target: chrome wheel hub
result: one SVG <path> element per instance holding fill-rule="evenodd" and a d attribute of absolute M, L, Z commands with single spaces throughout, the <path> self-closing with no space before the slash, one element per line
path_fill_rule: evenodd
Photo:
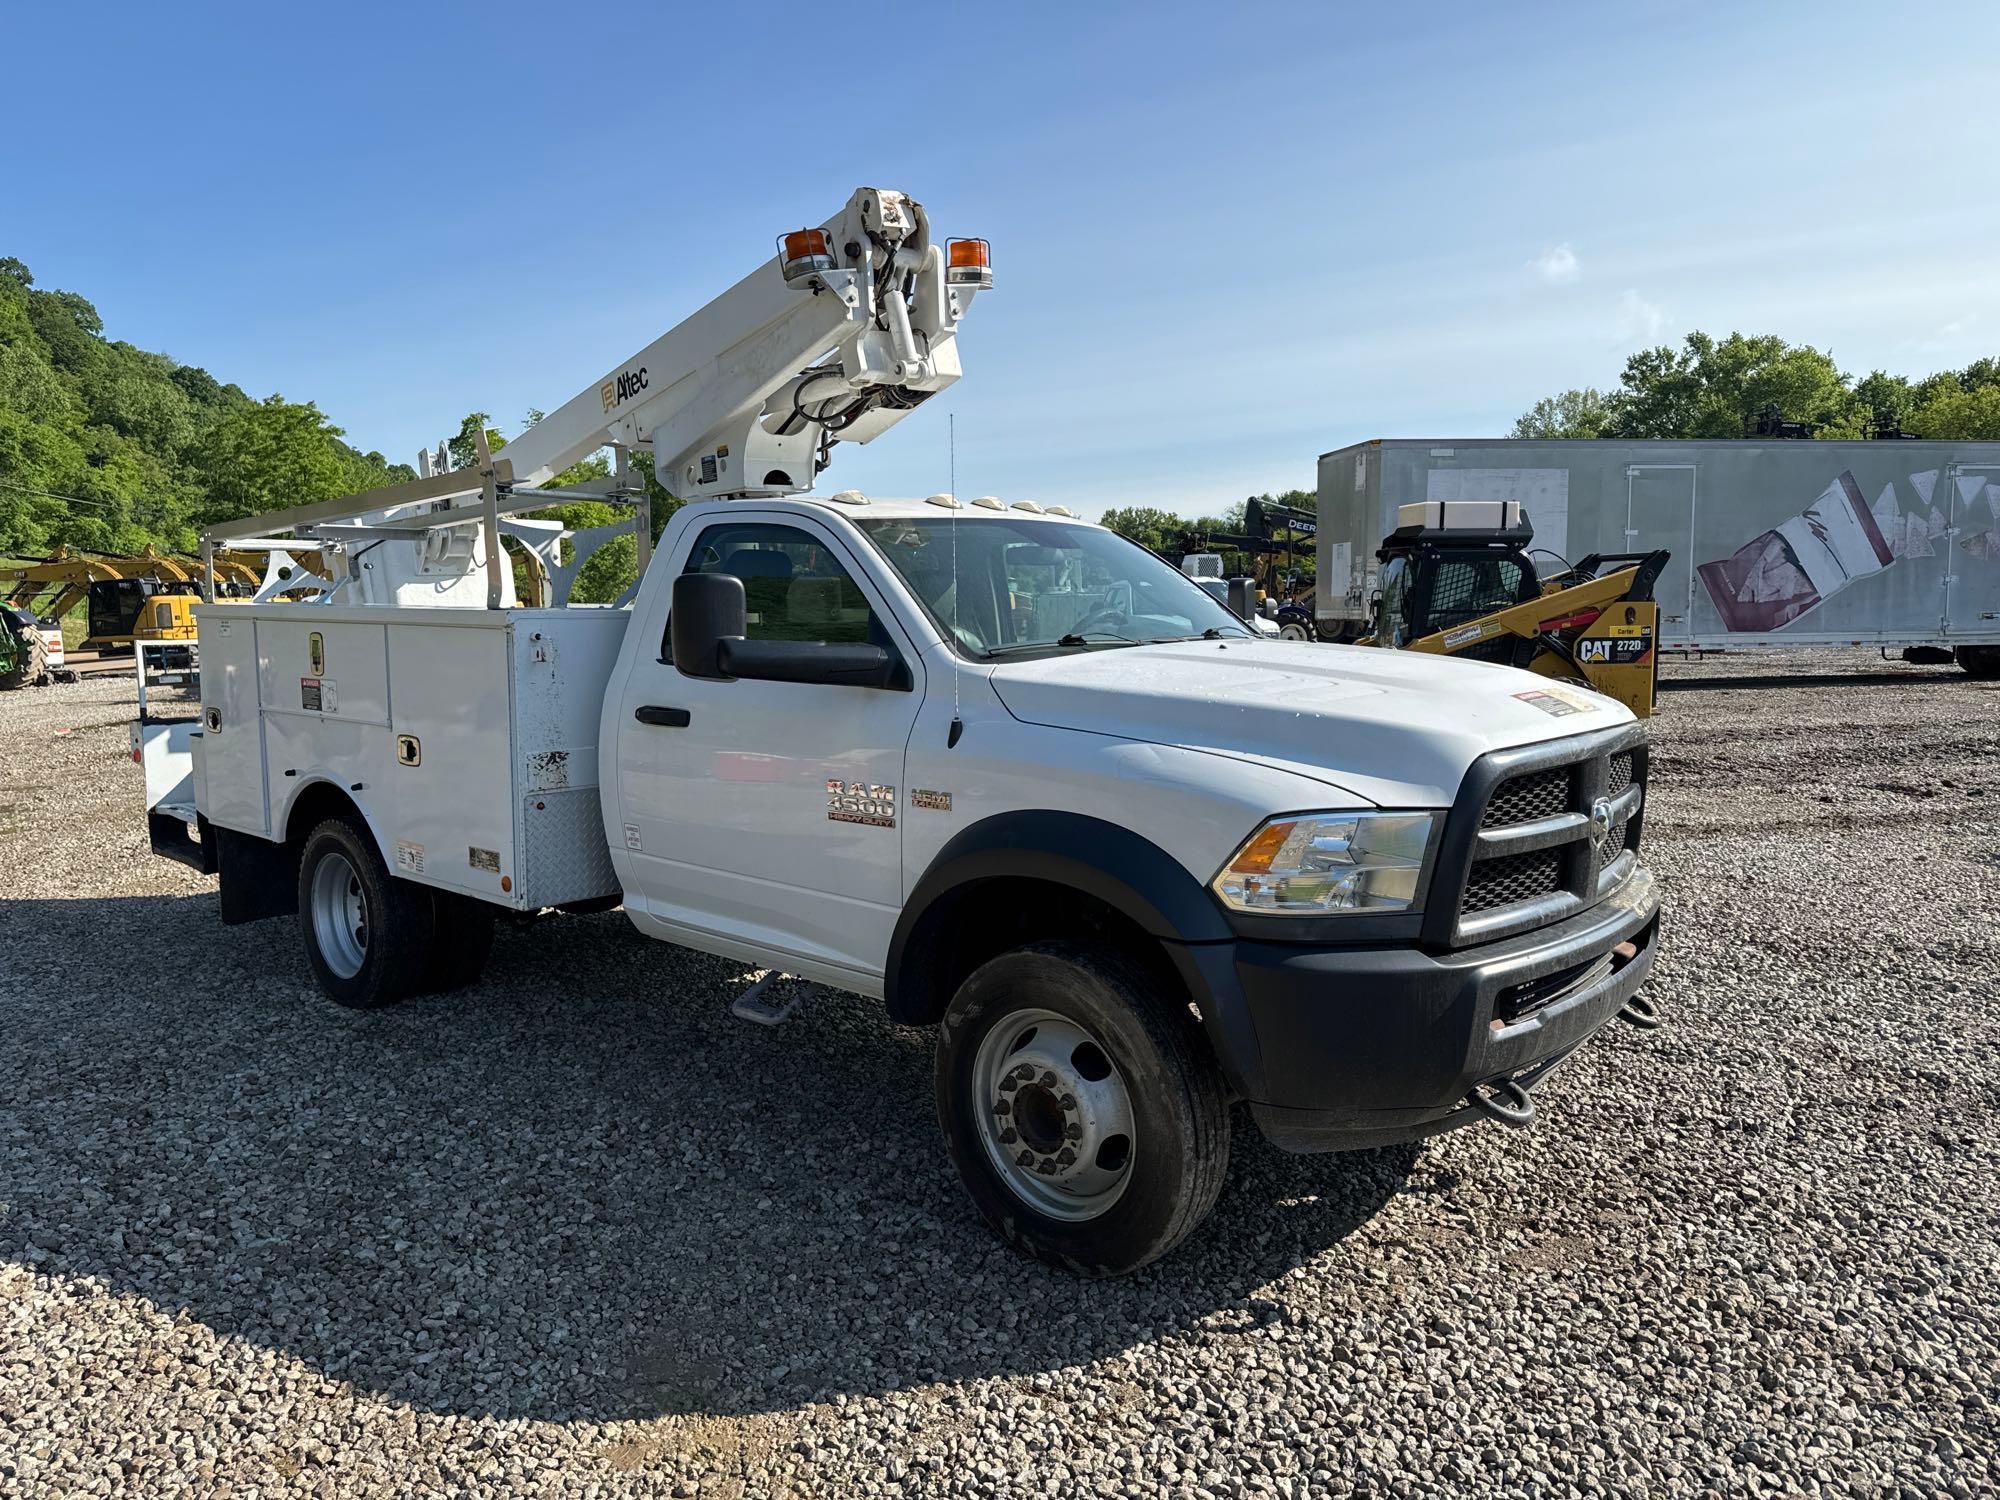
<path fill-rule="evenodd" d="M 320 955 L 335 975 L 346 980 L 359 973 L 366 959 L 368 935 L 366 905 L 357 872 L 344 854 L 332 851 L 322 858 L 314 871 L 310 894 L 311 918 Z"/>
<path fill-rule="evenodd" d="M 1128 1088 L 1109 1052 L 1084 1028 L 1052 1011 L 1034 1010 L 1009 1013 L 983 1037 L 974 1059 L 974 1089 L 982 1142 L 998 1174 L 1027 1205 L 1051 1217 L 1078 1222 L 1096 1217 L 1114 1206 L 1129 1181 L 1135 1145 L 1135 1126 Z"/>

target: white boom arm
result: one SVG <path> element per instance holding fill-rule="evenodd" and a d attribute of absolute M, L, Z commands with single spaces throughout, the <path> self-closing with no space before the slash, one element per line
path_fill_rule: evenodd
<path fill-rule="evenodd" d="M 781 235 L 779 254 L 513 440 L 503 454 L 454 472 L 423 454 L 420 479 L 355 496 L 225 523 L 203 534 L 204 553 L 235 537 L 311 531 L 334 547 L 387 539 L 398 543 L 370 558 L 369 573 L 331 591 L 342 602 L 460 603 L 464 592 L 447 580 L 487 575 L 487 607 L 498 607 L 513 595 L 499 544 L 499 517 L 548 506 L 570 495 L 533 488 L 607 445 L 620 452 L 619 481 L 593 498 L 632 495 L 623 454 L 649 446 L 658 482 L 681 499 L 773 496 L 810 490 L 834 441 L 869 442 L 960 376 L 955 332 L 976 291 L 992 285 L 986 243 L 973 240 L 934 244 L 923 206 L 898 191 L 862 188 L 824 225 Z M 446 545 L 421 533 L 483 522 L 475 544 Z"/>
<path fill-rule="evenodd" d="M 809 490 L 823 460 L 822 439 L 870 442 L 919 402 L 951 385 L 961 374 L 954 333 L 977 288 L 991 279 L 983 263 L 952 282 L 943 245 L 933 244 L 923 207 L 901 193 L 861 188 L 822 230 L 817 253 L 788 261 L 784 251 L 508 444 L 516 486 L 533 486 L 604 446 L 651 447 L 658 480 L 679 497 L 775 495 Z"/>

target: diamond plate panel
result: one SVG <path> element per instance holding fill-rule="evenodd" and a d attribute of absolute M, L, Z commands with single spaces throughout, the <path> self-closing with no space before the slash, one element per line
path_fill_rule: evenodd
<path fill-rule="evenodd" d="M 620 889 L 603 830 L 598 790 L 593 786 L 535 792 L 523 798 L 520 901 L 530 907 L 555 906 L 619 893 Z"/>

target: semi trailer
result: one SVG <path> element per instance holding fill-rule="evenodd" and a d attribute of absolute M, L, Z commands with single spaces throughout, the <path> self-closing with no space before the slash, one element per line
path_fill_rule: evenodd
<path fill-rule="evenodd" d="M 1460 500 L 1520 503 L 1552 572 L 1587 554 L 1669 553 L 1655 586 L 1663 650 L 1713 650 L 1808 645 L 1854 645 L 1951 654 L 1974 676 L 2000 676 L 2000 442 L 1769 440 L 1704 441 L 1411 439 L 1370 441 L 1329 452 L 1319 458 L 1320 572 L 1317 607 L 1322 636 L 1347 639 L 1367 631 L 1380 586 L 1376 551 L 1406 504 Z"/>
<path fill-rule="evenodd" d="M 198 722 L 134 726 L 154 849 L 216 875 L 222 922 L 296 916 L 310 974 L 331 1001 L 366 1008 L 477 979 L 498 913 L 621 908 L 636 933 L 879 1000 L 897 1023 L 936 1027 L 935 1095 L 947 1151 L 982 1218 L 1011 1245 L 1084 1274 L 1120 1274 L 1164 1254 L 1202 1222 L 1223 1186 L 1234 1103 L 1286 1150 L 1329 1151 L 1408 1141 L 1483 1121 L 1532 1123 L 1538 1082 L 1614 1019 L 1654 1024 L 1642 987 L 1658 950 L 1659 896 L 1639 858 L 1649 767 L 1645 728 L 1610 698 L 1505 667 L 1265 639 L 1163 559 L 1099 526 L 1029 500 L 811 492 L 838 439 L 872 439 L 958 377 L 957 326 L 992 275 L 984 242 L 936 243 L 914 199 L 865 189 L 823 227 L 783 235 L 778 256 L 504 450 L 394 488 L 215 528 L 203 543 L 292 534 L 327 558 L 333 586 L 309 603 L 239 603 L 196 611 L 204 666 Z M 617 458 L 605 495 L 634 505 L 641 575 L 616 606 L 567 605 L 566 585 L 586 545 L 509 521 L 569 492 L 532 487 L 606 444 Z M 650 445 L 658 474 L 690 497 L 653 541 L 628 455 Z M 508 546 L 550 573 L 534 607 L 515 600 Z"/>

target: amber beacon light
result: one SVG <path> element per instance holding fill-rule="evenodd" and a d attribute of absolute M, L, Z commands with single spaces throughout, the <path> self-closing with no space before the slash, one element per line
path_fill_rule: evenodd
<path fill-rule="evenodd" d="M 967 285 L 982 289 L 990 289 L 993 284 L 989 244 L 985 239 L 950 239 L 947 252 L 947 282 L 954 285 Z"/>

